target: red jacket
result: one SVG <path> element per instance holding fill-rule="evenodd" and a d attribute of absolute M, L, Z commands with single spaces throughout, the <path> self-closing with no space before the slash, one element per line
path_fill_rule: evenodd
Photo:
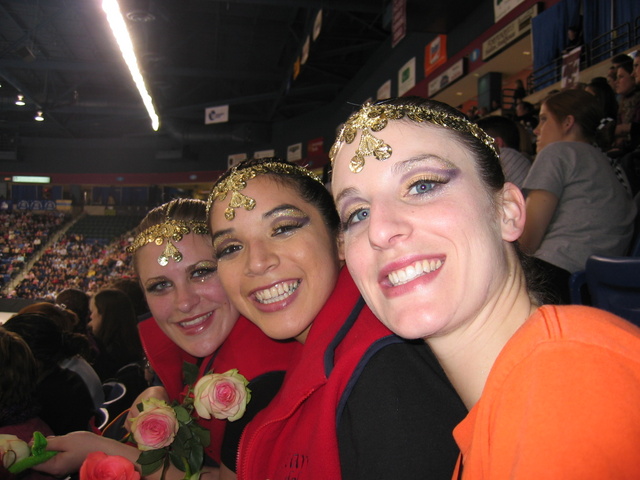
<path fill-rule="evenodd" d="M 298 479 L 339 479 L 341 475 L 337 437 L 337 430 L 341 409 L 360 370 L 371 356 L 385 345 L 402 341 L 379 322 L 365 305 L 346 268 L 344 268 L 333 293 L 315 320 L 304 346 L 287 373 L 280 391 L 270 404 L 249 423 L 241 439 L 237 472 L 239 479 L 269 479 L 273 480 Z"/>
<path fill-rule="evenodd" d="M 300 347 L 297 342 L 277 342 L 266 336 L 260 329 L 243 317 L 240 317 L 221 347 L 212 355 L 204 359 L 201 363 L 199 377 L 212 370 L 219 373 L 235 368 L 250 381 L 269 371 L 282 371 L 288 368 L 292 355 Z M 172 400 L 177 400 L 184 389 L 182 369 L 184 361 L 195 364 L 199 361 L 175 345 L 161 330 L 152 317 L 139 324 L 140 337 L 149 362 L 162 382 Z M 198 419 L 198 423 L 211 431 L 211 442 L 206 451 L 207 455 L 219 464 L 221 447 L 227 420 L 210 419 Z"/>

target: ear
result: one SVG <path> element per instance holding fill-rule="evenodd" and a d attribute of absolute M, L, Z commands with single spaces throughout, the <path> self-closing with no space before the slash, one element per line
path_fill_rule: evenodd
<path fill-rule="evenodd" d="M 575 124 L 575 117 L 572 115 L 568 115 L 563 119 L 562 123 L 563 133 L 568 133 L 572 128 Z"/>
<path fill-rule="evenodd" d="M 502 137 L 497 136 L 497 137 L 494 138 L 495 142 L 499 149 L 502 149 L 506 147 L 507 146 Z"/>
<path fill-rule="evenodd" d="M 506 182 L 502 190 L 501 199 L 501 209 L 502 213 L 501 230 L 503 240 L 512 242 L 518 239 L 521 235 L 524 228 L 526 217 L 526 206 L 524 197 L 520 189 L 512 183 Z"/>

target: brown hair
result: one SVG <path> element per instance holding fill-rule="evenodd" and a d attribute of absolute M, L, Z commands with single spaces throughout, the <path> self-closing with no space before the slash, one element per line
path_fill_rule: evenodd
<path fill-rule="evenodd" d="M 558 121 L 562 121 L 569 115 L 573 116 L 584 138 L 590 141 L 596 140 L 599 125 L 604 115 L 602 107 L 594 95 L 582 90 L 566 90 L 561 92 L 554 94 L 545 99 L 543 103 L 550 112 L 555 116 Z"/>
<path fill-rule="evenodd" d="M 38 370 L 36 361 L 28 345 L 19 335 L 0 326 L 0 363 L 2 367 L 2 373 L 0 377 L 0 409 L 16 405 L 27 405 L 31 403 L 38 376 Z"/>

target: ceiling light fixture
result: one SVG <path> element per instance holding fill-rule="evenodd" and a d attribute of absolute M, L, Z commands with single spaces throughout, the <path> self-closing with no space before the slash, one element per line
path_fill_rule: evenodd
<path fill-rule="evenodd" d="M 25 106 L 26 104 L 24 100 L 24 96 L 22 94 L 18 94 L 15 103 L 15 105 L 20 106 Z"/>
<path fill-rule="evenodd" d="M 129 69 L 135 84 L 139 92 L 151 120 L 153 131 L 159 130 L 159 118 L 156 112 L 153 104 L 153 100 L 146 87 L 133 47 L 126 24 L 120 10 L 117 0 L 103 0 L 102 7 L 106 14 L 109 25 L 122 53 L 124 59 Z"/>
<path fill-rule="evenodd" d="M 37 111 L 37 113 L 35 117 L 34 116 L 34 120 L 40 122 L 44 121 L 43 112 L 41 111 Z"/>

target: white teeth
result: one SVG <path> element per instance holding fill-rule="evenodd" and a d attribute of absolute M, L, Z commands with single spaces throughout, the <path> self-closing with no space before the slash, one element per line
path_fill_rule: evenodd
<path fill-rule="evenodd" d="M 392 272 L 387 276 L 393 286 L 401 285 L 409 282 L 422 275 L 429 273 L 438 269 L 442 266 L 442 261 L 438 259 L 429 261 L 425 260 L 419 261 L 412 265 L 408 266 L 403 269 Z"/>
<path fill-rule="evenodd" d="M 192 320 L 184 322 L 180 322 L 180 325 L 184 327 L 190 327 L 199 323 L 201 323 L 205 321 L 212 313 L 213 312 L 210 312 L 206 314 L 198 317 Z"/>
<path fill-rule="evenodd" d="M 297 289 L 300 284 L 299 280 L 291 282 L 282 282 L 270 288 L 255 292 L 255 297 L 258 302 L 264 304 L 268 304 L 281 301 L 288 297 Z"/>

